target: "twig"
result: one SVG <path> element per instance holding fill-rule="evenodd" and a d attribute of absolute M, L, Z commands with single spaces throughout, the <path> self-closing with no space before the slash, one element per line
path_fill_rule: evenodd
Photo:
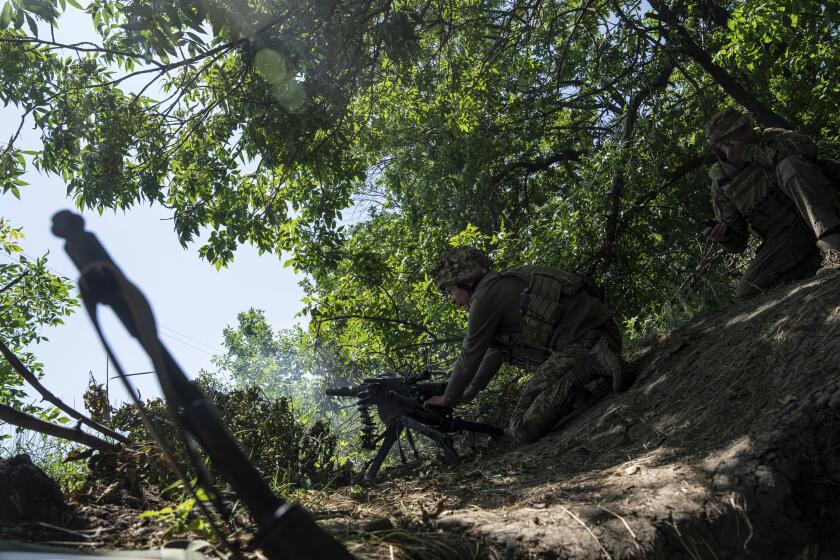
<path fill-rule="evenodd" d="M 30 270 L 27 269 L 17 277 L 9 283 L 2 288 L 0 288 L 0 294 L 8 290 L 22 280 L 25 276 L 29 274 Z"/>
<path fill-rule="evenodd" d="M 600 504 L 598 504 L 598 507 L 617 518 L 622 522 L 630 534 L 633 540 L 636 547 L 641 551 L 642 549 L 637 539 L 636 535 L 626 520 L 621 516 Z"/>
<path fill-rule="evenodd" d="M 77 531 L 44 522 L 36 522 L 38 526 L 44 527 L 52 530 L 64 532 L 88 540 L 97 537 L 102 533 L 102 527 L 99 527 L 93 530 L 83 531 Z"/>
<path fill-rule="evenodd" d="M 749 530 L 749 534 L 743 544 L 744 550 L 747 550 L 748 544 L 754 536 L 754 530 L 749 518 L 746 513 L 746 508 L 738 505 L 735 501 L 735 493 L 730 496 L 730 503 L 736 512 L 740 513 L 743 517 L 746 523 Z"/>
<path fill-rule="evenodd" d="M 420 506 L 422 520 L 425 525 L 430 525 L 432 521 L 436 520 L 444 510 L 446 503 L 446 498 L 441 498 L 434 506 L 433 510 L 427 511 L 421 503 Z"/>
<path fill-rule="evenodd" d="M 612 557 L 602 544 L 598 538 L 594 533 L 581 519 L 568 509 L 561 505 L 559 505 L 560 509 L 561 509 L 568 514 L 584 528 L 592 537 L 598 545 L 605 556 L 609 560 L 613 560 Z"/>

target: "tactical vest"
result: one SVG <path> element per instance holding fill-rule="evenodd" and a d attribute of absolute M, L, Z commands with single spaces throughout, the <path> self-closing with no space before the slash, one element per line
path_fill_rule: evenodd
<path fill-rule="evenodd" d="M 501 276 L 514 276 L 526 281 L 528 285 L 522 294 L 520 301 L 521 323 L 523 340 L 527 340 L 530 346 L 543 350 L 549 350 L 556 328 L 562 317 L 563 308 L 560 302 L 566 297 L 578 294 L 586 289 L 584 281 L 577 275 L 556 268 L 533 266 L 522 266 L 500 273 Z"/>
<path fill-rule="evenodd" d="M 774 173 L 757 165 L 749 165 L 727 183 L 721 187 L 726 196 L 744 217 L 756 233 L 763 238 L 774 235 L 787 227 L 799 218 L 795 203 L 779 188 Z"/>

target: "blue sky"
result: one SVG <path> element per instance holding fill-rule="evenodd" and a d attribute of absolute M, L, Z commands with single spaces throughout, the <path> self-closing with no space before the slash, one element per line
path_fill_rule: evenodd
<path fill-rule="evenodd" d="M 229 268 L 218 271 L 207 262 L 199 259 L 196 245 L 183 250 L 172 228 L 171 213 L 162 207 L 135 207 L 125 213 L 84 212 L 87 228 L 94 232 L 127 276 L 140 287 L 152 304 L 164 342 L 185 371 L 193 375 L 203 368 L 212 370 L 210 355 L 221 353 L 222 329 L 235 323 L 237 313 L 252 307 L 263 308 L 275 328 L 289 327 L 299 321 L 293 316 L 300 310 L 303 293 L 292 270 L 283 266 L 277 255 L 259 255 L 252 247 L 241 247 Z M 105 353 L 85 312 L 81 309 L 63 325 L 43 331 L 49 340 L 31 348 L 45 366 L 45 385 L 70 404 L 81 407 L 81 396 L 87 385 L 90 371 L 99 382 L 104 382 L 106 363 Z M 50 233 L 51 216 L 61 209 L 74 209 L 73 201 L 65 197 L 66 187 L 59 178 L 41 175 L 31 167 L 24 179 L 31 184 L 20 189 L 20 201 L 10 194 L 0 195 L 0 215 L 9 219 L 13 227 L 22 227 L 26 237 L 22 242 L 25 252 L 33 258 L 49 252 L 49 266 L 57 273 L 76 280 L 76 270 L 64 252 L 61 242 Z M 149 371 L 148 360 L 110 312 L 103 308 L 103 322 L 126 372 Z M 73 11 L 64 16 L 56 32 L 57 42 L 70 43 L 88 40 L 95 35 L 88 15 Z M 17 128 L 20 113 L 13 107 L 0 108 L 0 142 L 5 143 Z M 151 375 L 132 378 L 145 398 L 159 394 L 156 380 Z M 38 136 L 28 123 L 17 145 L 26 149 L 38 148 Z M 111 380 L 112 402 L 124 402 L 128 398 L 117 380 Z"/>

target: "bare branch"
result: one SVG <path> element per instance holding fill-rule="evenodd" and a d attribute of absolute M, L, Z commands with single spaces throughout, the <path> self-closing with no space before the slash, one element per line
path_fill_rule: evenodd
<path fill-rule="evenodd" d="M 79 443 L 100 451 L 112 450 L 119 447 L 100 438 L 82 431 L 78 427 L 70 428 L 51 423 L 29 414 L 19 411 L 8 405 L 0 404 L 0 420 L 19 427 L 35 431 L 44 434 Z"/>
<path fill-rule="evenodd" d="M 125 444 L 129 441 L 125 436 L 95 421 L 80 413 L 62 401 L 43 386 L 34 374 L 24 366 L 17 356 L 0 340 L 0 352 L 12 366 L 24 379 L 28 383 L 42 395 L 43 399 L 49 402 L 73 418 L 99 432 Z"/>

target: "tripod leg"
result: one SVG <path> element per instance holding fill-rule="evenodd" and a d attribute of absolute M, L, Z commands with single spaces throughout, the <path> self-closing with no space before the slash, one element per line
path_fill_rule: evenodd
<path fill-rule="evenodd" d="M 410 430 L 406 427 L 405 433 L 408 441 L 413 453 L 415 460 L 419 462 L 420 460 L 419 454 L 416 448 L 413 436 Z"/>
<path fill-rule="evenodd" d="M 401 461 L 403 465 L 407 465 L 407 461 L 403 448 L 401 437 L 400 438 L 401 433 L 398 433 L 397 438 L 397 443 Z M 401 429 L 400 432 L 402 431 Z"/>
<path fill-rule="evenodd" d="M 437 443 L 443 452 L 443 461 L 449 465 L 457 464 L 460 459 L 453 446 L 451 438 L 445 434 L 407 416 L 403 416 L 402 421 L 407 429 L 413 429 L 419 433 L 428 437 Z"/>
<path fill-rule="evenodd" d="M 364 476 L 366 481 L 371 481 L 375 479 L 381 466 L 394 443 L 397 440 L 401 426 L 398 421 L 388 426 L 384 435 L 382 443 L 376 455 Z"/>

